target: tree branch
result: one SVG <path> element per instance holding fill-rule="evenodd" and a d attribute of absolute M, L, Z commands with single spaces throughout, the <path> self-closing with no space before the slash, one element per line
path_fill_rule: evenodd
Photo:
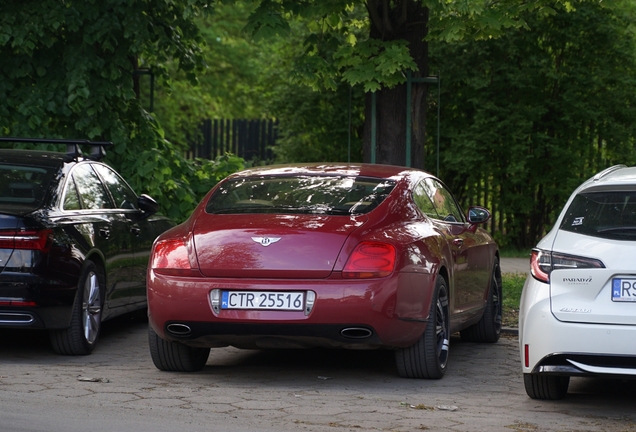
<path fill-rule="evenodd" d="M 407 22 L 408 14 L 407 15 L 408 7 L 408 0 L 402 0 L 401 5 L 401 12 L 400 16 L 398 20 L 398 27 L 402 27 L 400 26 Z"/>
<path fill-rule="evenodd" d="M 389 0 L 383 0 L 383 22 L 385 30 L 390 33 L 393 33 L 393 30 L 390 19 L 390 15 L 389 13 L 390 9 Z"/>
<path fill-rule="evenodd" d="M 384 35 L 384 30 L 382 24 L 382 20 L 378 12 L 377 7 L 377 0 L 368 0 L 364 3 L 369 13 L 370 20 L 380 34 Z"/>

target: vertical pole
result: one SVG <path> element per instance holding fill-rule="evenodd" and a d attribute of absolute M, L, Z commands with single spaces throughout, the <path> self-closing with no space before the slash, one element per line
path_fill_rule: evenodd
<path fill-rule="evenodd" d="M 350 163 L 351 161 L 351 134 L 352 112 L 352 86 L 350 86 L 349 99 L 349 107 L 348 128 L 348 143 L 347 162 Z"/>
<path fill-rule="evenodd" d="M 437 147 L 436 151 L 437 155 L 437 163 L 436 176 L 439 177 L 439 166 L 440 132 L 440 126 L 441 104 L 441 77 L 439 69 L 438 72 L 437 80 L 438 84 L 438 102 L 437 109 L 438 113 L 437 120 Z"/>
<path fill-rule="evenodd" d="M 371 163 L 374 164 L 376 163 L 376 120 L 377 122 L 376 115 L 376 93 L 375 90 L 372 94 L 372 109 L 371 122 L 372 120 L 371 129 Z"/>
<path fill-rule="evenodd" d="M 411 142 L 412 128 L 411 107 L 412 103 L 411 99 L 412 89 L 412 75 L 411 70 L 407 71 L 406 96 L 406 142 L 405 147 L 406 157 L 405 164 L 406 168 L 411 166 Z"/>
<path fill-rule="evenodd" d="M 151 70 L 150 73 L 150 106 L 149 111 L 152 113 L 154 110 L 154 75 Z"/>

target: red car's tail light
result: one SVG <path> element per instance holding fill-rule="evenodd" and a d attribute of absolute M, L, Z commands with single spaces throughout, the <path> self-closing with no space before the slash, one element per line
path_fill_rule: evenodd
<path fill-rule="evenodd" d="M 22 231 L 10 230 L 0 230 L 0 248 L 15 249 L 36 250 L 45 252 L 48 251 L 52 243 L 52 230 L 45 229 L 41 230 L 26 230 Z"/>
<path fill-rule="evenodd" d="M 389 244 L 377 242 L 361 242 L 355 249 L 350 256 L 342 272 L 343 278 L 375 278 L 387 276 L 393 272 L 396 260 L 396 251 L 394 246 Z"/>
<path fill-rule="evenodd" d="M 165 239 L 157 242 L 154 246 L 150 262 L 150 266 L 156 273 L 177 276 L 200 276 L 199 272 L 191 264 L 186 243 L 183 239 Z"/>
<path fill-rule="evenodd" d="M 604 268 L 605 266 L 601 261 L 594 259 L 569 255 L 555 252 L 550 252 L 539 249 L 533 249 L 531 255 L 530 264 L 531 272 L 534 278 L 542 282 L 548 283 L 551 271 L 562 269 L 593 268 Z"/>

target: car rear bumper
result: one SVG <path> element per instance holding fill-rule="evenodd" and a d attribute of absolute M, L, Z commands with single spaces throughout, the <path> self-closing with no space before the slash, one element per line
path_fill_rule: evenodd
<path fill-rule="evenodd" d="M 373 328 L 365 324 L 296 324 L 284 323 L 280 324 L 222 323 L 207 323 L 181 321 L 165 323 L 165 333 L 169 340 L 176 340 L 184 342 L 191 346 L 212 347 L 233 346 L 245 349 L 288 348 L 286 349 L 323 347 L 326 348 L 345 348 L 364 349 L 379 348 L 385 345 L 380 339 Z"/>
<path fill-rule="evenodd" d="M 72 306 L 29 307 L 0 307 L 0 328 L 23 328 L 44 329 L 67 328 L 70 324 L 72 310 Z"/>
<path fill-rule="evenodd" d="M 74 299 L 77 288 L 58 281 L 48 280 L 29 274 L 0 274 L 0 328 L 64 328 L 69 326 Z"/>
<path fill-rule="evenodd" d="M 535 280 L 530 276 L 524 287 L 520 310 L 519 347 L 523 373 L 541 373 L 576 376 L 581 375 L 636 377 L 636 326 L 564 322 L 557 320 L 551 312 L 548 285 Z"/>
<path fill-rule="evenodd" d="M 307 348 L 311 347 L 394 348 L 410 346 L 420 338 L 426 326 L 426 317 L 417 318 L 412 315 L 400 314 L 400 276 L 365 281 L 336 279 L 312 280 L 252 280 L 205 278 L 190 278 L 159 275 L 150 270 L 148 280 L 148 299 L 149 321 L 155 331 L 161 338 L 172 341 L 180 341 L 188 345 L 213 347 L 230 345 L 247 348 L 288 347 Z M 310 314 L 303 311 L 238 310 L 213 311 L 209 293 L 216 289 L 226 290 L 283 291 L 312 291 L 316 293 L 316 299 Z M 427 307 L 431 304 L 423 300 L 421 306 L 410 304 L 402 307 L 414 309 Z M 428 297 L 428 289 L 422 288 L 422 297 Z M 402 278 L 402 282 L 408 280 L 410 284 L 414 281 L 410 278 Z M 427 286 L 422 279 L 422 287 Z"/>

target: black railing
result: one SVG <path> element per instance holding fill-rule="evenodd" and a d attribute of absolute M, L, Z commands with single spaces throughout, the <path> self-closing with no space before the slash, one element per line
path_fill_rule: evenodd
<path fill-rule="evenodd" d="M 197 157 L 211 159 L 229 152 L 248 160 L 271 161 L 273 157 L 272 148 L 275 144 L 277 135 L 277 122 L 273 120 L 219 119 L 206 119 L 202 123 L 199 133 L 198 139 L 191 143 L 188 157 Z"/>

